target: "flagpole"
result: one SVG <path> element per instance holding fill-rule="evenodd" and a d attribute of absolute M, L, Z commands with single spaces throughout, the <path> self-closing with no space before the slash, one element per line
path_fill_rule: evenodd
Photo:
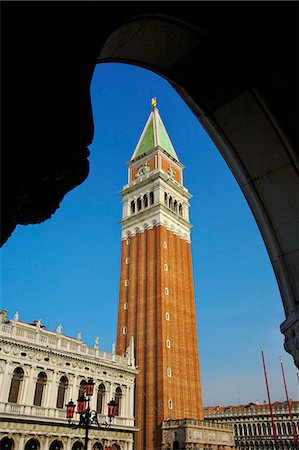
<path fill-rule="evenodd" d="M 294 424 L 292 415 L 290 402 L 289 400 L 287 388 L 283 365 L 282 358 L 281 356 L 280 359 L 282 373 L 284 384 L 284 385 L 288 406 L 290 418 L 291 423 L 292 427 L 293 437 L 295 445 L 296 446 L 297 441 L 297 437 Z"/>
<path fill-rule="evenodd" d="M 277 440 L 276 430 L 275 426 L 273 413 L 271 401 L 267 375 L 264 354 L 262 344 L 261 346 L 261 350 L 263 365 L 265 378 L 267 394 L 268 396 L 268 400 L 271 418 L 273 434 L 275 446 L 276 449 L 278 449 Z"/>

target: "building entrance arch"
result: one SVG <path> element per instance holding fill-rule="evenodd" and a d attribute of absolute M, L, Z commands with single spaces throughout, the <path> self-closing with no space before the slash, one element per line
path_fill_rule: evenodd
<path fill-rule="evenodd" d="M 27 441 L 25 446 L 25 450 L 39 450 L 40 448 L 40 444 L 38 440 L 33 438 Z"/>
<path fill-rule="evenodd" d="M 11 438 L 7 437 L 1 439 L 0 444 L 0 450 L 14 450 L 15 446 L 14 447 L 14 442 Z"/>
<path fill-rule="evenodd" d="M 51 444 L 49 450 L 62 450 L 64 448 L 62 442 L 58 440 L 54 440 Z"/>

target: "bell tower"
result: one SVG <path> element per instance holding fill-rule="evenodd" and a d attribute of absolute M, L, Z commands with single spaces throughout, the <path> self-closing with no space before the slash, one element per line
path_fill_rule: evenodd
<path fill-rule="evenodd" d="M 203 414 L 199 366 L 190 239 L 189 204 L 190 194 L 183 184 L 183 166 L 179 160 L 165 128 L 156 105 L 156 99 L 152 99 L 152 108 L 146 124 L 128 165 L 128 184 L 121 190 L 123 209 L 121 224 L 122 228 L 122 242 L 117 339 L 117 354 L 124 354 L 133 335 L 135 343 L 135 357 L 139 372 L 136 379 L 135 400 L 135 410 L 136 426 L 140 429 L 135 436 L 135 450 L 155 450 L 161 448 L 161 424 L 163 420 L 188 418 L 203 420 Z"/>

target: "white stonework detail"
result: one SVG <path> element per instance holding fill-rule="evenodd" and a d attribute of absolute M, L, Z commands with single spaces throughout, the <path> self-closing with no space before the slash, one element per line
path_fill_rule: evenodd
<path fill-rule="evenodd" d="M 162 423 L 162 443 L 161 450 L 168 450 L 169 448 L 173 448 L 174 441 L 179 441 L 181 444 L 181 448 L 192 449 L 199 449 L 209 448 L 213 450 L 221 449 L 235 449 L 234 434 L 231 426 L 227 424 L 222 424 L 205 421 L 190 419 L 173 420 L 169 419 Z"/>
<path fill-rule="evenodd" d="M 60 409 L 56 407 L 58 388 L 61 377 L 67 377 L 68 383 L 65 393 L 64 405 L 72 398 L 76 402 L 78 395 L 80 381 L 92 376 L 95 382 L 95 392 L 91 399 L 91 408 L 96 410 L 97 400 L 97 390 L 100 384 L 104 384 L 106 391 L 104 399 L 104 411 L 99 418 L 101 423 L 107 420 L 108 409 L 107 404 L 115 394 L 116 389 L 119 385 L 122 390 L 122 413 L 113 420 L 114 430 L 90 430 L 90 450 L 97 441 L 105 447 L 109 441 L 120 446 L 121 450 L 133 450 L 133 431 L 135 431 L 133 411 L 134 399 L 134 385 L 136 372 L 132 339 L 125 357 L 103 351 L 98 348 L 98 338 L 95 346 L 90 347 L 80 340 L 47 330 L 38 323 L 34 325 L 19 321 L 6 320 L 0 324 L 0 440 L 7 436 L 13 439 L 15 450 L 24 450 L 26 443 L 33 437 L 38 440 L 41 450 L 49 450 L 49 446 L 55 439 L 59 439 L 63 444 L 63 449 L 71 450 L 72 446 L 77 440 L 84 442 L 84 429 L 74 429 L 67 427 L 66 412 L 65 408 Z M 7 402 L 14 370 L 19 367 L 24 370 L 24 376 L 20 386 L 17 403 Z M 41 406 L 33 406 L 37 377 L 42 371 L 47 377 L 42 397 Z"/>
<path fill-rule="evenodd" d="M 179 236 L 190 243 L 190 230 L 192 226 L 189 221 L 189 200 L 191 196 L 186 188 L 172 178 L 161 169 L 156 169 L 149 172 L 128 184 L 121 191 L 123 207 L 122 224 L 122 239 L 126 239 L 131 236 L 141 233 L 156 226 L 162 226 Z M 148 205 L 144 206 L 143 198 L 145 194 L 149 198 L 152 191 L 154 198 L 154 202 L 152 205 L 148 200 Z M 176 206 L 176 210 L 165 203 L 165 194 L 167 194 L 167 198 L 171 197 Z M 141 199 L 141 209 L 137 210 L 137 199 Z M 133 201 L 135 205 L 135 212 L 132 212 L 131 207 Z M 181 206 L 181 215 L 180 212 L 180 204 Z"/>

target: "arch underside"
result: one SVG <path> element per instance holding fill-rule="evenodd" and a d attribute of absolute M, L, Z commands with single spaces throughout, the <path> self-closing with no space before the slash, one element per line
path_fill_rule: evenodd
<path fill-rule="evenodd" d="M 238 183 L 248 203 L 258 225 L 269 255 L 282 297 L 286 318 L 280 327 L 285 336 L 285 349 L 293 355 L 296 365 L 299 366 L 299 305 L 298 301 L 299 279 L 298 248 L 299 202 L 298 161 L 296 157 L 294 145 L 282 123 L 282 114 L 291 115 L 294 104 L 287 104 L 288 110 L 279 112 L 273 108 L 273 99 L 284 94 L 286 90 L 285 83 L 290 76 L 288 67 L 272 67 L 273 73 L 261 63 L 259 77 L 243 72 L 248 49 L 244 48 L 244 54 L 235 60 L 229 56 L 224 67 L 219 54 L 221 43 L 216 41 L 211 44 L 211 38 L 204 29 L 199 29 L 173 18 L 162 16 L 141 16 L 129 21 L 112 33 L 105 43 L 100 53 L 98 63 L 119 62 L 131 64 L 152 70 L 166 79 L 178 93 L 190 108 L 215 143 Z M 290 79 L 288 89 L 295 87 L 294 80 Z M 217 62 L 217 67 L 209 62 L 214 58 Z M 207 58 L 207 51 L 212 52 Z"/>

